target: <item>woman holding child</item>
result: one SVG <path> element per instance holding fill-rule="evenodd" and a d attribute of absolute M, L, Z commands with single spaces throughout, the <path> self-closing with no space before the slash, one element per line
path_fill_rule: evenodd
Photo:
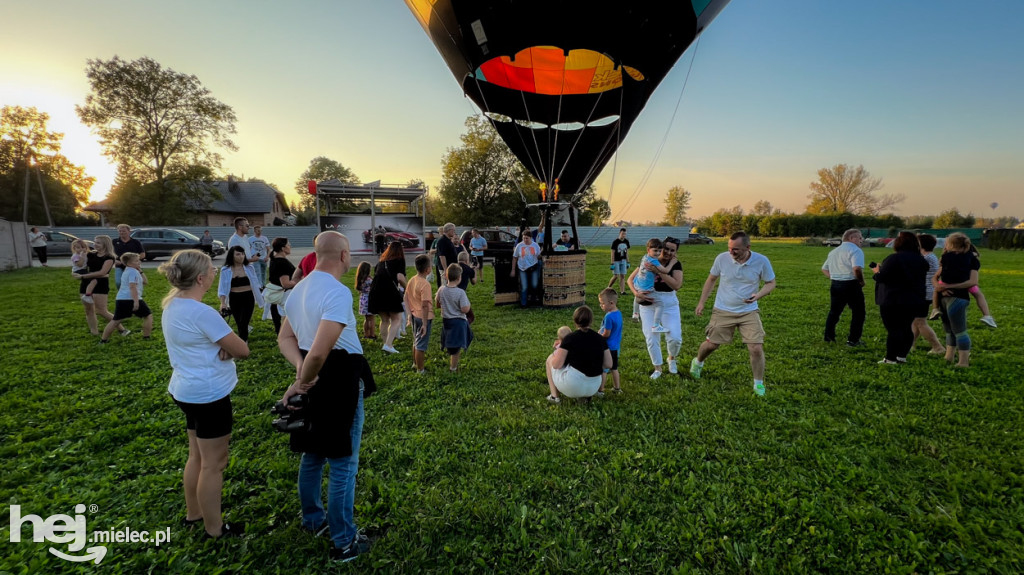
<path fill-rule="evenodd" d="M 591 397 L 597 393 L 602 384 L 602 376 L 605 369 L 611 369 L 613 364 L 612 357 L 605 339 L 601 334 L 590 329 L 593 319 L 593 312 L 588 306 L 584 305 L 577 308 L 573 314 L 573 320 L 577 330 L 565 336 L 546 361 L 546 373 L 550 394 L 546 399 L 552 403 L 560 403 L 560 393 L 573 398 Z"/>
<path fill-rule="evenodd" d="M 659 267 L 649 263 L 641 264 L 630 276 L 627 284 L 639 301 L 650 301 L 651 305 L 639 305 L 642 329 L 654 370 L 650 377 L 655 380 L 662 375 L 663 358 L 661 348 L 661 333 L 665 334 L 668 357 L 669 373 L 678 373 L 676 358 L 682 345 L 681 322 L 678 298 L 675 293 L 681 286 L 683 279 L 682 263 L 676 258 L 680 240 L 670 236 L 661 241 L 661 254 L 658 259 Z M 653 290 L 639 290 L 635 281 L 641 266 L 655 273 Z M 656 331 L 655 319 L 660 317 L 662 331 Z"/>
<path fill-rule="evenodd" d="M 95 250 L 88 253 L 86 259 L 86 272 L 71 275 L 76 279 L 80 279 L 80 292 L 82 299 L 89 329 L 92 335 L 100 335 L 97 323 L 97 314 L 108 321 L 113 321 L 113 316 L 108 309 L 109 279 L 110 271 L 114 265 L 115 259 L 113 244 L 109 235 L 97 235 L 94 239 Z M 96 283 L 90 293 L 87 288 L 94 279 Z M 119 331 L 127 335 L 127 330 L 122 326 L 118 326 Z"/>

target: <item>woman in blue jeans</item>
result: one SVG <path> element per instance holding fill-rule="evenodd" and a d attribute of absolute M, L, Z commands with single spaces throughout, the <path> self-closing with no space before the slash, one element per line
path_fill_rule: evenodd
<path fill-rule="evenodd" d="M 536 291 L 539 285 L 541 271 L 540 256 L 540 245 L 534 241 L 530 232 L 525 230 L 522 235 L 522 241 L 516 245 L 513 251 L 513 265 L 509 275 L 514 278 L 517 268 L 519 272 L 520 294 L 521 307 L 527 307 L 527 298 L 529 291 Z"/>
<path fill-rule="evenodd" d="M 969 288 L 977 285 L 980 262 L 971 252 L 971 244 L 966 235 L 958 232 L 948 235 L 939 268 L 934 277 L 935 289 L 940 295 L 940 311 L 944 330 L 946 334 L 946 349 L 945 358 L 949 363 L 957 359 L 957 367 L 968 368 L 971 343 L 967 330 L 966 312 L 970 302 Z"/>

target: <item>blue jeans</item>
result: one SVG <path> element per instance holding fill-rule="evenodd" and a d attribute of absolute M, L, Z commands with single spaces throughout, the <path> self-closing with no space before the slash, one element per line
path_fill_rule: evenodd
<path fill-rule="evenodd" d="M 532 291 L 536 291 L 539 285 L 541 270 L 540 265 L 535 265 L 529 270 L 519 270 L 520 295 L 521 305 L 526 307 L 528 290 Z"/>
<path fill-rule="evenodd" d="M 265 286 L 267 282 L 266 276 L 267 270 L 267 263 L 262 260 L 257 260 L 252 262 L 253 267 L 257 278 L 258 278 L 261 283 L 261 287 Z"/>
<path fill-rule="evenodd" d="M 940 302 L 940 309 L 943 327 L 946 335 L 945 342 L 947 346 L 954 347 L 962 351 L 969 351 L 971 347 L 971 341 L 967 331 L 967 311 L 971 300 L 952 297 L 941 297 Z"/>
<path fill-rule="evenodd" d="M 310 453 L 302 453 L 298 481 L 298 488 L 302 512 L 302 526 L 315 531 L 323 522 L 325 513 L 322 501 L 322 477 L 324 464 L 329 463 L 327 518 L 333 543 L 338 548 L 347 547 L 356 536 L 356 526 L 354 520 L 354 501 L 359 452 L 364 417 L 363 400 L 363 382 L 360 380 L 360 393 L 351 430 L 352 453 L 349 457 L 329 458 Z"/>

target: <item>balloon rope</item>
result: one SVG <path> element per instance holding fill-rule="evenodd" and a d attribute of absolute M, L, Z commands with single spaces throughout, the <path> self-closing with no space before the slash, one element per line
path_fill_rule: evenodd
<path fill-rule="evenodd" d="M 678 111 L 694 63 L 698 52 L 701 35 L 698 35 L 694 46 L 693 55 L 682 86 L 674 109 L 664 135 L 647 170 L 642 177 L 640 182 L 631 196 L 619 213 L 624 213 L 630 209 L 651 176 L 665 145 Z"/>

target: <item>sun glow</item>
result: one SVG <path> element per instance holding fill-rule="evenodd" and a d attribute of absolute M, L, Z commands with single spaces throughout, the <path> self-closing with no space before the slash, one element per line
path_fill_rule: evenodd
<path fill-rule="evenodd" d="M 77 99 L 61 94 L 49 93 L 39 89 L 0 86 L 0 105 L 34 107 L 41 112 L 49 114 L 47 129 L 52 132 L 59 132 L 64 134 L 61 144 L 61 153 L 74 164 L 84 167 L 87 175 L 97 179 L 89 193 L 89 201 L 97 201 L 105 198 L 114 182 L 116 168 L 103 154 L 98 138 L 78 119 L 74 107 L 82 98 Z"/>

